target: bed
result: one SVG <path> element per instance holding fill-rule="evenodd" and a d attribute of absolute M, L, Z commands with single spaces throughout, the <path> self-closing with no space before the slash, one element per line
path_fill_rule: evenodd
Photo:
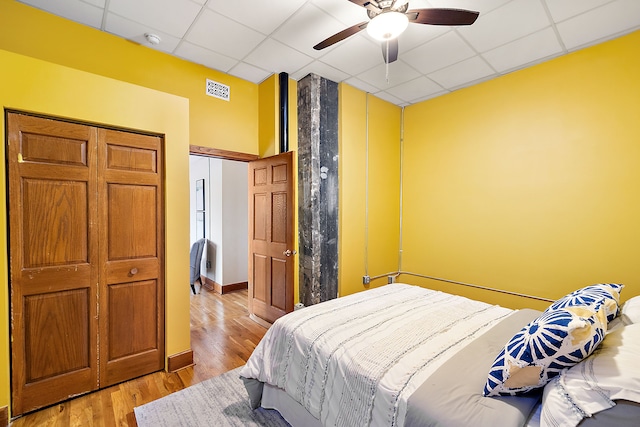
<path fill-rule="evenodd" d="M 499 370 L 507 371 L 509 351 L 504 349 L 517 337 L 522 340 L 522 331 L 544 318 L 575 308 L 565 306 L 583 304 L 582 299 L 569 295 L 559 301 L 550 313 L 527 309 L 514 310 L 412 285 L 395 283 L 297 310 L 275 321 L 240 372 L 248 392 L 252 407 L 275 408 L 292 426 L 539 426 L 564 425 L 555 414 L 543 411 L 545 397 L 556 410 L 574 413 L 575 407 L 564 408 L 567 375 L 559 375 L 572 367 L 547 366 L 539 376 L 545 384 L 531 387 L 510 383 L 518 375 L 505 373 L 505 381 L 494 381 Z M 596 355 L 596 349 L 605 338 L 610 315 L 618 321 L 620 285 L 616 285 L 615 306 L 609 301 L 579 307 L 583 322 L 596 332 L 589 340 L 583 359 Z M 586 425 L 600 415 L 599 425 L 605 425 L 602 414 L 628 410 L 632 417 L 640 416 L 634 393 L 622 393 L 613 405 L 605 398 L 602 404 L 617 407 L 615 411 L 592 408 L 584 411 L 575 425 Z M 593 316 L 593 325 L 584 319 L 586 308 Z M 530 376 L 531 364 L 518 372 Z M 547 381 L 556 388 L 545 395 Z M 627 335 L 631 333 L 619 322 Z"/>

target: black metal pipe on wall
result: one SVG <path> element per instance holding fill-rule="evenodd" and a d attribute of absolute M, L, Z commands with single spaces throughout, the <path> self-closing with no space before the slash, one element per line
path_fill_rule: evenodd
<path fill-rule="evenodd" d="M 280 128 L 280 154 L 289 151 L 288 126 L 288 73 L 282 72 L 279 75 L 279 90 L 280 114 L 279 118 Z"/>

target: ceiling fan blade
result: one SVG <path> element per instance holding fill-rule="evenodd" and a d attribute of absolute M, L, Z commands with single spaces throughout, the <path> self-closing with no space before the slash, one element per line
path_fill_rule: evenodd
<path fill-rule="evenodd" d="M 353 3 L 372 11 L 372 12 L 379 13 L 383 10 L 380 8 L 379 3 L 375 0 L 348 0 Z"/>
<path fill-rule="evenodd" d="M 365 29 L 369 21 L 366 21 L 361 23 L 354 25 L 331 36 L 319 43 L 313 47 L 316 50 L 320 50 L 332 45 L 340 41 L 345 39 L 350 36 L 356 34 L 362 30 Z"/>
<path fill-rule="evenodd" d="M 396 38 L 382 43 L 382 52 L 385 63 L 390 64 L 398 59 L 398 39 Z"/>
<path fill-rule="evenodd" d="M 435 25 L 447 25 L 456 26 L 473 24 L 476 20 L 480 12 L 460 9 L 434 8 L 430 8 L 428 9 L 420 9 L 408 10 L 405 14 L 409 17 L 409 21 L 415 23 Z"/>

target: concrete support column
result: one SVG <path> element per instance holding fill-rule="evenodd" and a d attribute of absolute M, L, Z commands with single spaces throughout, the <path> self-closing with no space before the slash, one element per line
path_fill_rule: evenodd
<path fill-rule="evenodd" d="M 300 301 L 306 306 L 331 299 L 336 298 L 338 290 L 338 84 L 310 73 L 298 82 L 298 172 L 300 291 Z"/>

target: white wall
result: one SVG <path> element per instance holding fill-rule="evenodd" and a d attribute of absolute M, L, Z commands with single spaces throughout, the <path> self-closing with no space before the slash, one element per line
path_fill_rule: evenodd
<path fill-rule="evenodd" d="M 205 179 L 205 186 L 208 186 L 209 182 L 209 163 L 207 157 L 189 155 L 190 163 L 189 170 L 190 194 L 190 208 L 189 212 L 190 224 L 190 246 L 197 240 L 196 233 L 196 226 L 195 222 L 196 218 L 195 211 L 196 213 L 195 190 L 195 182 L 200 179 Z"/>
<path fill-rule="evenodd" d="M 207 235 L 208 240 L 207 249 L 207 258 L 211 263 L 210 267 L 206 270 L 206 276 L 219 284 L 223 284 L 223 256 L 224 242 L 223 212 L 222 208 L 223 204 L 223 178 L 222 159 L 209 159 L 209 200 L 208 207 L 209 211 L 207 224 L 210 231 Z"/>
<path fill-rule="evenodd" d="M 195 182 L 199 179 L 205 178 L 206 236 L 208 240 L 206 251 L 203 257 L 202 274 L 221 285 L 246 282 L 248 277 L 248 165 L 242 162 L 195 156 L 190 156 L 190 222 L 191 243 L 197 240 L 195 230 Z M 207 259 L 210 263 L 210 267 L 206 268 Z"/>
<path fill-rule="evenodd" d="M 248 281 L 248 163 L 233 161 L 223 161 L 222 165 L 223 173 L 223 183 L 222 194 L 223 198 L 222 213 L 224 225 L 223 234 L 224 247 L 223 264 L 223 284 L 230 284 Z"/>

